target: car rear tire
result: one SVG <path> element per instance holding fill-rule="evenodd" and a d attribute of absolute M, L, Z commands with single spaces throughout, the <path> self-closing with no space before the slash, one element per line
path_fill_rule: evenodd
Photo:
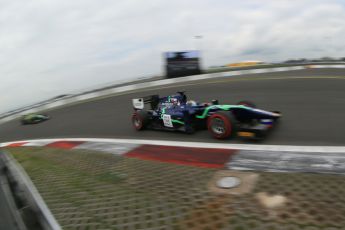
<path fill-rule="evenodd" d="M 231 112 L 220 111 L 215 113 L 208 118 L 207 125 L 209 131 L 214 138 L 219 139 L 224 139 L 231 138 L 235 136 L 237 132 L 237 122 L 235 118 Z"/>
<path fill-rule="evenodd" d="M 133 126 L 137 131 L 144 130 L 146 127 L 148 123 L 148 113 L 145 111 L 136 111 L 132 116 L 132 122 Z"/>
<path fill-rule="evenodd" d="M 254 103 L 250 101 L 241 101 L 236 104 L 238 105 L 242 105 L 253 108 L 257 108 L 256 107 L 255 103 Z"/>

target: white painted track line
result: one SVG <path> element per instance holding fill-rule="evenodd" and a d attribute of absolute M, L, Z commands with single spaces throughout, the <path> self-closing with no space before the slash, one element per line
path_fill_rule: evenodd
<path fill-rule="evenodd" d="M 268 145 L 246 144 L 216 143 L 194 142 L 173 141 L 153 140 L 131 139 L 118 139 L 96 138 L 59 138 L 57 139 L 43 139 L 25 140 L 21 140 L 3 143 L 0 144 L 0 147 L 4 147 L 11 144 L 22 142 L 29 142 L 25 145 L 31 145 L 28 143 L 34 142 L 37 146 L 41 142 L 46 143 L 50 142 L 67 141 L 97 142 L 119 144 L 117 143 L 140 145 L 146 144 L 147 145 L 158 145 L 171 146 L 184 147 L 207 148 L 225 149 L 246 150 L 264 151 L 277 152 L 290 152 L 313 153 L 345 153 L 345 146 L 308 146 L 286 145 Z"/>

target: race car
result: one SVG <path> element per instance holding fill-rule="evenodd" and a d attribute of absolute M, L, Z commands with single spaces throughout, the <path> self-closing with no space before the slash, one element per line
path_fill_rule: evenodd
<path fill-rule="evenodd" d="M 247 138 L 260 139 L 264 138 L 277 123 L 278 119 L 281 117 L 281 113 L 277 111 L 268 111 L 257 109 L 254 103 L 247 101 L 242 101 L 234 105 L 220 105 L 217 99 L 207 103 L 201 103 L 191 100 L 187 100 L 187 95 L 183 92 L 178 92 L 173 95 L 161 97 L 158 95 L 152 95 L 140 98 L 132 99 L 134 111 L 132 118 L 132 124 L 136 130 L 153 129 L 175 131 L 181 131 L 187 133 L 193 133 L 197 130 L 207 129 L 214 138 L 223 139 L 232 138 L 236 136 Z"/>
<path fill-rule="evenodd" d="M 47 120 L 51 118 L 47 115 L 43 114 L 27 114 L 22 117 L 21 122 L 23 125 L 30 124 L 36 124 Z"/>

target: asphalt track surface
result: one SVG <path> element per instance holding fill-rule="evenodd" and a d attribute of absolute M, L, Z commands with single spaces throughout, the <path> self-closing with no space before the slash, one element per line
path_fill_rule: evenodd
<path fill-rule="evenodd" d="M 212 79 L 161 87 L 157 87 L 108 97 L 100 99 L 58 108 L 48 112 L 52 119 L 36 125 L 28 125 L 22 126 L 17 119 L 0 125 L 0 142 L 28 139 L 74 137 L 124 138 L 211 142 L 220 143 L 258 143 L 236 139 L 232 140 L 214 140 L 207 131 L 200 131 L 192 135 L 176 132 L 157 131 L 149 130 L 138 132 L 133 129 L 131 123 L 131 115 L 133 111 L 131 103 L 132 98 L 153 94 L 168 95 L 180 90 L 185 90 L 189 98 L 203 102 L 219 99 L 220 104 L 233 104 L 241 100 L 250 100 L 256 103 L 259 108 L 270 110 L 277 110 L 282 112 L 283 116 L 279 125 L 267 139 L 259 143 L 280 145 L 330 145 L 341 146 L 345 144 L 345 69 L 307 69 L 303 70 L 236 76 L 224 78 Z"/>

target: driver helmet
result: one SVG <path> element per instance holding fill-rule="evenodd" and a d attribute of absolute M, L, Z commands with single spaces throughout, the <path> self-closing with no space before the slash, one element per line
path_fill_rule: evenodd
<path fill-rule="evenodd" d="M 197 105 L 196 101 L 192 100 L 189 100 L 189 102 L 188 100 L 186 104 L 190 106 L 197 106 Z"/>
<path fill-rule="evenodd" d="M 176 106 L 176 105 L 180 105 L 180 103 L 178 99 L 176 98 L 171 98 L 170 101 L 172 104 Z"/>

